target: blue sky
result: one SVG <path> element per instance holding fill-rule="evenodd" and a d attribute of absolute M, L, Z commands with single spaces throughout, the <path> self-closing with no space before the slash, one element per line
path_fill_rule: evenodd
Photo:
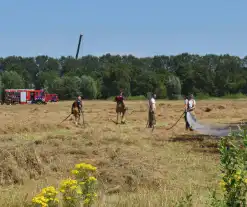
<path fill-rule="evenodd" d="M 228 53 L 242 57 L 247 55 L 247 28 L 246 24 L 247 16 L 247 0 L 241 0 L 236 1 L 230 0 L 174 0 L 170 1 L 164 0 L 124 0 L 126 1 L 100 0 L 49 0 L 36 1 L 34 0 L 2 0 L 0 8 L 0 57 L 4 57 L 12 55 L 29 56 L 35 56 L 41 54 L 57 57 L 70 55 L 75 56 L 79 34 L 82 32 L 84 36 L 79 56 L 90 54 L 99 56 L 106 53 L 119 54 L 132 54 L 139 57 L 143 56 L 164 55 L 175 55 L 185 52 L 201 54 L 211 53 L 218 54 Z"/>

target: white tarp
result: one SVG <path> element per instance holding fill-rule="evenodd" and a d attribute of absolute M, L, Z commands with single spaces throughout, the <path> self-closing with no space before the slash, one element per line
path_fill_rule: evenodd
<path fill-rule="evenodd" d="M 237 129 L 233 130 L 233 128 L 231 131 L 230 126 L 220 127 L 216 127 L 204 124 L 202 124 L 198 121 L 195 118 L 190 112 L 187 112 L 186 115 L 188 123 L 189 123 L 191 127 L 192 125 L 192 129 L 200 133 L 201 134 L 215 136 L 220 137 L 224 136 L 228 136 L 230 133 L 231 132 L 235 131 Z"/>

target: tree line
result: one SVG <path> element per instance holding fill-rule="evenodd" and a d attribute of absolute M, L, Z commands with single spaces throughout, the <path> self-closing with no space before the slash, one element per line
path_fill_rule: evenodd
<path fill-rule="evenodd" d="M 78 95 L 82 95 L 87 99 L 106 99 L 110 97 L 115 96 L 122 90 L 126 96 L 146 96 L 148 92 L 155 92 L 158 98 L 178 99 L 182 95 L 186 95 L 192 92 L 195 96 L 200 95 L 219 97 L 228 94 L 247 93 L 247 56 L 243 58 L 226 54 L 222 55 L 209 54 L 202 56 L 194 54 L 183 53 L 175 56 L 167 56 L 163 55 L 159 56 L 138 58 L 131 55 L 125 56 L 106 54 L 99 57 L 89 55 L 76 59 L 70 56 L 66 57 L 63 56 L 57 59 L 52 57 L 45 56 L 29 57 L 11 56 L 4 58 L 0 58 L 0 77 L 2 89 L 11 88 L 29 88 L 44 89 L 50 93 L 57 93 L 60 99 L 73 99 Z"/>

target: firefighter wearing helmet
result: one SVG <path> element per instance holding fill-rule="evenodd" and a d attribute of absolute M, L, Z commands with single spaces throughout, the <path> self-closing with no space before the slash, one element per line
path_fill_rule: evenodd
<path fill-rule="evenodd" d="M 75 118 L 76 126 L 80 120 L 80 115 L 82 111 L 82 103 L 81 96 L 76 97 L 78 98 L 73 102 L 71 109 L 71 114 L 73 114 Z"/>
<path fill-rule="evenodd" d="M 118 96 L 116 96 L 114 101 L 117 103 L 116 106 L 117 120 L 117 122 L 118 124 L 119 114 L 121 114 L 121 123 L 124 124 L 125 122 L 125 116 L 124 116 L 127 109 L 124 102 L 123 92 L 121 90 L 120 93 Z"/>

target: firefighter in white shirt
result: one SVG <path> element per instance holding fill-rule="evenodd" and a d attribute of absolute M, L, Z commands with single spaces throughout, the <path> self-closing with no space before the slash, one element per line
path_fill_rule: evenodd
<path fill-rule="evenodd" d="M 190 126 L 187 120 L 186 113 L 187 115 L 188 104 L 188 100 L 187 96 L 184 96 L 184 114 L 185 124 L 185 128 L 187 131 L 190 127 Z"/>
<path fill-rule="evenodd" d="M 192 93 L 189 97 L 188 102 L 188 111 L 194 116 L 195 116 L 194 109 L 195 111 L 196 104 L 196 100 L 195 102 L 194 97 Z"/>
<path fill-rule="evenodd" d="M 188 99 L 187 104 L 187 110 L 185 111 L 190 112 L 190 114 L 196 118 L 194 110 L 195 110 L 196 104 L 196 100 L 195 102 L 193 94 L 191 94 Z M 192 132 L 193 130 L 191 126 L 190 125 L 189 128 Z M 188 129 L 187 126 L 186 129 Z M 187 118 L 186 121 L 187 123 Z"/>
<path fill-rule="evenodd" d="M 156 113 L 156 104 L 155 97 L 156 99 L 156 94 L 152 94 L 152 96 L 150 100 L 149 101 L 149 120 L 148 127 L 151 128 L 156 124 L 155 111 Z"/>

